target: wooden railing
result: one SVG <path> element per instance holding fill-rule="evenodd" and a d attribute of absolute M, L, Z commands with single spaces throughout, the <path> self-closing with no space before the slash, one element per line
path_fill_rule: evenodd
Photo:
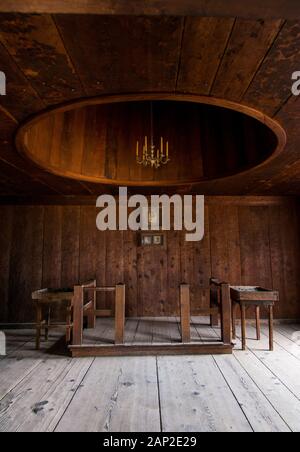
<path fill-rule="evenodd" d="M 201 309 L 201 315 L 209 315 L 211 318 L 211 325 L 217 324 L 220 316 L 221 318 L 221 328 L 222 342 L 225 344 L 231 344 L 231 310 L 230 289 L 230 285 L 213 278 L 210 281 L 210 306 L 206 309 Z M 190 306 L 190 286 L 187 284 L 180 284 L 180 303 L 181 325 L 182 342 L 187 343 L 191 341 L 190 323 L 191 319 Z M 215 288 L 215 294 L 213 293 Z"/>
<path fill-rule="evenodd" d="M 87 284 L 74 287 L 73 312 L 73 336 L 72 345 L 79 346 L 83 344 L 83 319 L 86 315 L 88 319 L 88 328 L 95 328 L 96 324 L 96 317 L 105 317 L 113 315 L 113 310 L 97 310 L 96 302 L 97 300 L 97 293 L 104 292 L 115 292 L 115 344 L 124 344 L 125 320 L 125 285 L 119 284 L 113 287 L 97 287 L 96 281 Z M 92 294 L 94 296 L 85 303 L 85 294 Z"/>

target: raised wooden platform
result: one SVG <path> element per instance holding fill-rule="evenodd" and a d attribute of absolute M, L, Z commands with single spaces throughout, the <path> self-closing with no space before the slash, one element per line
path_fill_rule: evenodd
<path fill-rule="evenodd" d="M 169 345 L 164 344 L 146 345 L 135 345 L 137 346 L 128 345 L 96 346 L 98 345 L 69 346 L 73 358 L 86 357 L 96 357 L 129 356 L 161 356 L 184 355 L 211 355 L 232 354 L 233 346 L 231 346 L 221 343 L 216 345 L 206 344 L 191 344 Z"/>
<path fill-rule="evenodd" d="M 83 344 L 79 346 L 71 345 L 69 348 L 73 357 L 126 356 L 189 355 L 210 355 L 231 354 L 233 347 L 230 345 L 222 343 L 220 337 L 211 337 L 201 333 L 201 326 L 207 329 L 208 323 L 208 319 L 194 319 L 191 325 L 191 343 L 182 343 L 180 332 L 180 320 L 175 317 L 167 318 L 145 318 L 127 319 L 125 327 L 125 343 L 121 345 L 114 345 L 114 320 L 110 318 L 98 319 L 96 328 L 92 330 L 85 330 L 83 337 Z"/>

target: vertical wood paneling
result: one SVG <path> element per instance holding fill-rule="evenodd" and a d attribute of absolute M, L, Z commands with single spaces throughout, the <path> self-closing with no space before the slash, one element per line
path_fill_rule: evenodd
<path fill-rule="evenodd" d="M 137 317 L 138 313 L 138 298 L 137 287 L 138 283 L 137 270 L 137 238 L 135 233 L 131 231 L 124 231 L 124 282 L 126 286 L 126 297 L 127 301 L 126 305 L 126 316 Z"/>
<path fill-rule="evenodd" d="M 300 317 L 300 310 L 299 295 L 300 289 L 299 276 L 300 272 L 299 243 L 299 221 L 297 213 L 290 205 L 285 206 L 280 206 L 273 208 L 269 208 L 270 214 L 270 234 L 271 256 L 273 285 L 275 289 L 279 290 L 281 299 L 279 304 L 275 307 L 275 316 L 281 318 L 289 318 L 295 316 L 298 318 Z"/>
<path fill-rule="evenodd" d="M 242 282 L 243 285 L 259 285 L 267 288 L 272 287 L 272 274 L 270 254 L 269 219 L 269 210 L 265 207 L 239 207 L 240 239 Z"/>
<path fill-rule="evenodd" d="M 31 292 L 41 287 L 42 281 L 43 234 L 44 209 L 41 207 L 17 207 L 15 210 L 12 232 L 12 237 L 10 267 L 9 296 L 8 317 L 10 321 L 16 319 L 19 321 L 28 321 L 32 320 L 33 311 L 31 297 Z"/>
<path fill-rule="evenodd" d="M 106 231 L 106 266 L 105 270 L 106 276 L 104 285 L 113 286 L 117 284 L 122 284 L 124 281 L 124 263 L 123 236 L 123 232 L 119 231 Z M 111 308 L 114 299 L 113 295 L 107 294 L 106 297 L 106 308 Z"/>
<path fill-rule="evenodd" d="M 81 207 L 80 212 L 80 240 L 79 263 L 79 281 L 87 281 L 96 278 L 97 249 L 95 245 L 96 241 L 96 211 L 95 207 Z"/>
<path fill-rule="evenodd" d="M 127 294 L 127 316 L 179 315 L 178 285 L 184 282 L 191 285 L 192 310 L 204 306 L 207 302 L 201 289 L 207 286 L 211 275 L 228 281 L 232 284 L 259 285 L 280 290 L 281 303 L 276 307 L 276 318 L 296 318 L 300 316 L 300 285 L 298 278 L 300 268 L 299 213 L 296 201 L 287 201 L 278 205 L 262 206 L 238 205 L 216 201 L 206 204 L 205 239 L 199 243 L 185 241 L 185 232 L 168 231 L 166 248 L 150 248 L 138 246 L 137 234 L 133 232 L 99 232 L 96 228 L 96 209 L 92 207 L 47 206 L 43 207 L 2 207 L 0 213 L 0 271 L 0 321 L 21 322 L 35 320 L 31 299 L 31 291 L 43 287 L 59 287 L 72 286 L 78 282 L 96 277 L 99 285 L 112 285 L 125 282 Z M 98 295 L 98 307 L 110 307 L 113 301 L 112 296 Z"/>
<path fill-rule="evenodd" d="M 211 265 L 210 242 L 209 210 L 207 205 L 205 208 L 205 232 L 204 239 L 200 242 L 187 242 L 185 239 L 185 232 L 182 233 L 181 240 L 181 265 L 182 283 L 190 284 L 191 302 L 192 308 L 204 308 L 208 301 L 204 298 L 203 300 L 201 288 L 208 288 L 209 282 L 211 275 Z"/>
<path fill-rule="evenodd" d="M 64 287 L 71 287 L 79 282 L 79 257 L 80 235 L 80 207 L 68 207 L 63 207 L 62 224 L 62 276 L 61 280 Z"/>
<path fill-rule="evenodd" d="M 9 321 L 8 320 L 9 298 L 9 274 L 10 260 L 11 250 L 12 228 L 12 224 L 14 211 L 14 207 L 4 207 L 1 209 L 0 222 L 0 319 L 5 322 Z"/>
<path fill-rule="evenodd" d="M 182 282 L 181 265 L 181 232 L 177 231 L 169 233 L 167 237 L 167 281 L 168 291 L 166 303 L 166 312 L 170 315 L 179 315 L 179 286 Z"/>
<path fill-rule="evenodd" d="M 62 255 L 61 251 L 62 243 L 62 207 L 58 206 L 45 206 L 44 227 L 44 240 L 43 263 L 43 287 L 48 288 L 61 286 L 61 259 Z"/>
<path fill-rule="evenodd" d="M 241 265 L 240 254 L 239 229 L 238 208 L 235 206 L 221 206 L 211 205 L 209 211 L 210 236 L 211 250 L 212 274 L 215 277 L 225 281 L 230 281 L 231 284 L 236 285 L 241 284 Z"/>
<path fill-rule="evenodd" d="M 106 234 L 96 230 L 96 239 L 95 243 L 96 255 L 96 274 L 97 284 L 100 286 L 106 286 Z M 106 306 L 106 301 L 107 295 L 99 293 L 97 296 L 97 302 L 99 309 L 104 309 Z M 95 217 L 94 220 L 95 222 Z"/>

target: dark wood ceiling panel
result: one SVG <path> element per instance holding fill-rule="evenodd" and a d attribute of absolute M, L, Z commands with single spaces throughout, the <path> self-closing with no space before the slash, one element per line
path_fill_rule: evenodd
<path fill-rule="evenodd" d="M 35 194 L 54 195 L 58 193 L 41 182 L 36 180 L 15 167 L 10 165 L 4 161 L 0 159 L 0 179 L 1 183 L 5 183 L 6 186 L 12 189 L 18 193 L 30 194 L 35 193 Z"/>
<path fill-rule="evenodd" d="M 55 16 L 55 20 L 61 32 L 67 49 L 89 95 L 95 95 L 104 93 L 175 90 L 177 76 L 180 46 L 183 28 L 183 19 L 171 17 L 119 17 L 97 16 L 66 16 Z"/>
<path fill-rule="evenodd" d="M 229 99 L 238 99 L 242 93 L 240 102 L 271 115 L 275 115 L 287 132 L 288 142 L 285 152 L 269 164 L 248 174 L 205 183 L 195 189 L 199 192 L 209 194 L 300 194 L 300 188 L 300 145 L 298 133 L 300 119 L 298 98 L 291 97 L 292 72 L 299 70 L 300 54 L 300 19 L 285 23 L 272 45 L 270 42 L 278 22 L 269 21 L 262 25 L 255 21 L 237 20 L 235 29 L 230 33 L 234 19 L 194 17 L 166 17 L 74 16 L 6 15 L 0 14 L 0 69 L 6 72 L 8 95 L 0 98 L 0 160 L 5 164 L 0 173 L 0 194 L 19 194 L 34 197 L 41 193 L 54 193 L 70 196 L 110 192 L 112 188 L 74 181 L 47 173 L 16 152 L 14 145 L 14 137 L 19 121 L 51 104 L 68 101 L 78 97 L 116 92 L 159 91 L 174 92 L 178 80 L 177 90 L 207 94 L 207 88 L 216 79 L 212 94 Z M 262 13 L 259 17 L 286 17 L 275 14 L 279 3 L 282 11 L 290 11 L 291 2 L 263 2 L 254 1 Z M 240 2 L 236 2 L 237 16 L 244 17 L 243 12 L 251 10 L 253 3 L 246 6 Z M 146 8 L 145 4 L 128 0 L 125 8 Z M 191 3 L 176 0 L 177 8 L 187 9 Z M 30 1 L 30 8 L 44 7 L 46 3 Z M 46 4 L 54 11 L 59 0 L 52 0 Z M 218 3 L 228 15 L 228 2 L 223 1 Z M 197 1 L 197 8 L 201 2 L 206 15 L 208 2 Z M 117 1 L 111 7 L 111 12 L 120 11 Z M 82 0 L 82 9 L 92 4 L 89 0 Z M 182 193 L 191 192 L 191 187 L 180 187 Z M 91 0 L 95 8 L 100 6 L 99 0 Z M 162 2 L 155 2 L 157 10 L 163 7 Z M 300 7 L 299 0 L 295 0 L 294 7 Z M 72 7 L 79 6 L 77 1 L 72 3 Z M 19 2 L 23 8 L 25 0 Z"/>
<path fill-rule="evenodd" d="M 17 127 L 17 123 L 16 119 L 9 114 L 6 110 L 0 106 L 0 143 L 3 144 L 11 141 L 11 139 Z"/>
<path fill-rule="evenodd" d="M 45 12 L 75 14 L 106 14 L 110 15 L 121 14 L 131 14 L 135 15 L 140 14 L 157 15 L 161 14 L 178 15 L 222 16 L 225 17 L 236 16 L 244 18 L 291 18 L 300 17 L 300 4 L 298 0 L 252 0 L 246 4 L 240 0 L 149 0 L 145 1 L 137 0 L 50 0 L 43 1 L 39 0 L 0 0 L 0 11 L 7 12 L 21 12 L 25 13 L 40 12 Z"/>
<path fill-rule="evenodd" d="M 239 19 L 236 22 L 216 79 L 211 93 L 216 97 L 224 98 L 236 101 L 239 101 L 247 89 L 278 33 L 284 22 L 280 20 L 266 21 L 262 20 L 250 21 Z"/>
<path fill-rule="evenodd" d="M 235 21 L 234 19 L 190 17 L 186 20 L 182 46 L 180 70 L 178 79 L 177 90 L 183 92 L 192 92 L 205 95 L 209 94 L 222 58 Z"/>
<path fill-rule="evenodd" d="M 291 94 L 291 87 L 292 83 L 291 78 L 293 72 L 299 70 L 300 52 L 300 21 L 294 21 L 286 23 L 267 56 L 251 85 L 243 98 L 242 102 L 261 110 L 270 115 L 274 115 L 286 101 Z"/>
<path fill-rule="evenodd" d="M 0 17 L 0 39 L 25 75 L 39 95 L 49 104 L 53 104 L 84 95 L 79 79 L 66 52 L 58 31 L 52 17 L 48 15 L 36 15 L 2 14 Z"/>
<path fill-rule="evenodd" d="M 0 44 L 0 69 L 7 75 L 7 95 L 1 97 L 0 101 L 2 106 L 6 108 L 12 116 L 18 120 L 23 120 L 28 116 L 43 109 L 45 105 L 41 99 L 32 87 L 22 72 L 18 67 L 2 44 Z"/>
<path fill-rule="evenodd" d="M 299 140 L 300 106 L 300 97 L 290 96 L 289 100 L 277 114 L 276 119 L 285 127 L 288 137 L 287 145 L 284 152 L 281 157 L 277 159 L 269 170 L 264 172 L 257 185 L 256 190 L 272 191 L 272 193 L 277 194 L 283 193 L 290 194 L 299 194 L 300 180 Z"/>
<path fill-rule="evenodd" d="M 47 187 L 52 194 L 63 195 L 86 195 L 90 194 L 90 190 L 85 185 L 73 180 L 53 175 L 41 169 L 27 159 L 24 158 L 16 152 L 14 146 L 8 143 L 4 144 L 0 142 L 0 162 L 3 162 L 14 168 L 18 173 L 21 172 L 25 181 L 25 185 L 29 184 L 30 190 L 26 191 L 33 195 L 39 195 L 39 186 Z M 33 186 L 29 183 L 33 180 L 37 183 Z M 11 181 L 11 186 L 13 186 L 14 181 Z M 0 189 L 0 196 L 3 193 Z"/>

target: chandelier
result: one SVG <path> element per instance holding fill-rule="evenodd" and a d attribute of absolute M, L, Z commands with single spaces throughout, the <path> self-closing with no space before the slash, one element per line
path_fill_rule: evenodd
<path fill-rule="evenodd" d="M 153 106 L 152 101 L 150 106 L 151 112 L 150 111 L 151 119 L 151 133 L 150 140 L 148 138 L 148 136 L 145 136 L 145 140 L 142 149 L 142 154 L 140 157 L 140 146 L 139 141 L 137 141 L 136 152 L 136 163 L 145 167 L 150 166 L 153 168 L 157 169 L 163 165 L 165 165 L 170 161 L 169 156 L 169 144 L 167 140 L 165 147 L 165 142 L 163 137 L 161 137 L 160 142 L 160 148 L 157 148 L 154 143 Z M 149 144 L 149 140 L 150 142 L 150 147 Z"/>

